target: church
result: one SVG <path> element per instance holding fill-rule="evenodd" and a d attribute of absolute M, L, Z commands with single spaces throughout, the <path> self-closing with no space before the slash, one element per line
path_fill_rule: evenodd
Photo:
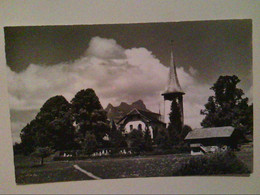
<path fill-rule="evenodd" d="M 160 120 L 160 116 L 162 115 L 156 113 L 150 112 L 145 111 L 137 109 L 134 109 L 131 111 L 118 121 L 119 128 L 122 130 L 123 134 L 127 134 L 131 132 L 134 128 L 135 129 L 142 131 L 143 133 L 147 130 L 149 130 L 152 139 L 157 136 L 156 135 L 159 130 L 165 128 L 166 126 L 166 124 Z"/>

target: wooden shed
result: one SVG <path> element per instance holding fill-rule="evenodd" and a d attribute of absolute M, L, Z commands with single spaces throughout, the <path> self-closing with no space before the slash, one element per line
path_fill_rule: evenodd
<path fill-rule="evenodd" d="M 223 126 L 225 127 L 220 127 L 204 128 L 194 129 L 193 131 L 189 132 L 185 138 L 185 141 L 189 143 L 190 144 L 191 152 L 192 155 L 197 155 L 204 154 L 209 152 L 213 152 L 224 151 L 230 148 L 233 149 L 237 148 L 239 142 L 244 138 L 241 132 L 233 127 L 231 126 Z"/>

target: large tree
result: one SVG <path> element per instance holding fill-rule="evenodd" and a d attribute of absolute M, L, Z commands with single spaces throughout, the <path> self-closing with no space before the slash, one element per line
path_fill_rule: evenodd
<path fill-rule="evenodd" d="M 206 116 L 200 124 L 204 127 L 212 127 L 229 126 L 233 126 L 240 129 L 245 132 L 250 130 L 252 127 L 252 116 L 253 118 L 252 108 L 253 106 L 248 107 L 248 98 L 244 97 L 243 98 L 244 94 L 243 90 L 238 88 L 237 85 L 240 81 L 237 76 L 233 75 L 234 76 L 220 76 L 217 81 L 210 89 L 214 91 L 214 95 L 209 97 L 208 101 L 205 105 L 205 109 L 201 110 L 201 114 Z"/>
<path fill-rule="evenodd" d="M 32 153 L 37 145 L 36 140 L 36 133 L 37 131 L 40 127 L 35 119 L 34 119 L 29 123 L 22 129 L 20 134 L 21 142 L 19 145 L 21 146 L 22 150 L 23 153 L 27 155 L 28 154 Z"/>
<path fill-rule="evenodd" d="M 94 90 L 89 88 L 89 89 L 79 91 L 71 101 L 72 109 L 72 115 L 77 125 L 78 136 L 78 140 L 83 140 L 84 140 L 87 132 L 94 134 L 98 143 L 102 142 L 104 136 L 109 133 L 109 125 L 107 121 L 107 118 L 106 113 L 103 109 L 97 96 Z M 82 141 L 80 142 L 83 143 Z"/>
<path fill-rule="evenodd" d="M 47 100 L 41 108 L 39 113 L 36 115 L 35 119 L 30 122 L 26 127 L 22 129 L 21 134 L 21 143 L 23 146 L 26 153 L 30 153 L 37 147 L 50 147 L 56 150 L 61 150 L 70 149 L 75 146 L 74 137 L 74 133 L 75 129 L 73 125 L 73 121 L 71 120 L 70 113 L 70 103 L 62 96 L 56 96 Z"/>

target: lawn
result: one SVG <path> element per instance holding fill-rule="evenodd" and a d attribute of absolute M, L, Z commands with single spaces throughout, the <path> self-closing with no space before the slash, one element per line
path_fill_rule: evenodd
<path fill-rule="evenodd" d="M 235 152 L 235 153 L 238 158 L 239 159 L 244 163 L 245 163 L 248 168 L 252 173 L 253 171 L 253 143 L 251 142 L 248 144 L 246 144 L 241 146 L 241 150 L 237 152 Z"/>
<path fill-rule="evenodd" d="M 166 155 L 141 156 L 131 157 L 105 158 L 71 161 L 52 161 L 51 158 L 46 159 L 44 166 L 39 166 L 39 159 L 21 156 L 15 156 L 15 171 L 17 184 L 23 184 L 40 183 L 64 181 L 91 180 L 92 178 L 77 170 L 72 166 L 76 164 L 83 169 L 103 179 L 125 178 L 146 177 L 154 177 L 180 175 L 178 173 L 183 164 L 189 163 L 192 157 L 188 154 L 170 154 Z M 252 148 L 247 148 L 235 153 L 239 160 L 246 164 L 251 173 L 252 171 L 252 152 Z"/>
<path fill-rule="evenodd" d="M 176 155 L 170 154 L 172 155 L 162 155 L 143 157 L 134 157 L 117 159 L 103 159 L 88 161 L 78 161 L 77 164 L 82 168 L 89 171 L 95 175 L 104 179 L 123 178 L 146 177 L 172 176 L 173 171 L 177 170 L 181 163 L 186 161 L 191 157 L 187 154 L 180 154 Z"/>
<path fill-rule="evenodd" d="M 104 158 L 88 160 L 72 161 L 55 161 L 47 160 L 43 166 L 39 166 L 39 159 L 32 158 L 28 157 L 22 160 L 23 157 L 16 157 L 16 167 L 15 171 L 17 184 L 43 183 L 50 182 L 67 181 L 86 180 L 93 179 L 79 171 L 74 168 L 73 165 L 76 164 L 82 168 L 82 169 L 86 170 L 103 179 L 123 178 L 144 177 L 171 176 L 173 171 L 177 169 L 182 162 L 187 160 L 190 156 L 187 154 L 177 154 L 175 155 L 164 155 L 131 157 L 119 158 Z"/>
<path fill-rule="evenodd" d="M 40 166 L 39 159 L 34 158 L 30 157 L 20 156 L 16 156 L 15 159 L 15 169 L 16 183 L 19 184 L 45 183 L 50 182 L 65 181 L 86 180 L 91 179 L 91 178 L 77 170 L 73 167 L 74 163 L 72 162 L 59 162 L 51 161 L 51 159 L 46 159 L 46 161 L 43 166 Z"/>

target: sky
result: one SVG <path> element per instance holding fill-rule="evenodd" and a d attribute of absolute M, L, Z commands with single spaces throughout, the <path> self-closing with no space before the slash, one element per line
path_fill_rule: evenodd
<path fill-rule="evenodd" d="M 84 25 L 62 26 L 41 26 L 5 27 L 6 68 L 8 76 L 8 86 L 13 142 L 19 142 L 20 130 L 33 119 L 45 101 L 54 95 L 63 95 L 69 102 L 80 89 L 93 88 L 98 96 L 104 109 L 109 102 L 116 107 L 122 102 L 131 103 L 142 98 L 148 109 L 165 114 L 165 121 L 169 122 L 168 117 L 170 102 L 165 102 L 165 112 L 162 94 L 167 87 L 170 61 L 170 41 L 174 40 L 174 56 L 177 68 L 177 72 L 181 87 L 185 93 L 184 98 L 184 123 L 194 128 L 200 127 L 200 123 L 204 117 L 199 113 L 206 103 L 209 96 L 214 94 L 210 88 L 220 75 L 237 75 L 241 81 L 239 85 L 252 103 L 252 20 L 224 20 L 220 21 L 205 21 L 129 24 Z"/>

